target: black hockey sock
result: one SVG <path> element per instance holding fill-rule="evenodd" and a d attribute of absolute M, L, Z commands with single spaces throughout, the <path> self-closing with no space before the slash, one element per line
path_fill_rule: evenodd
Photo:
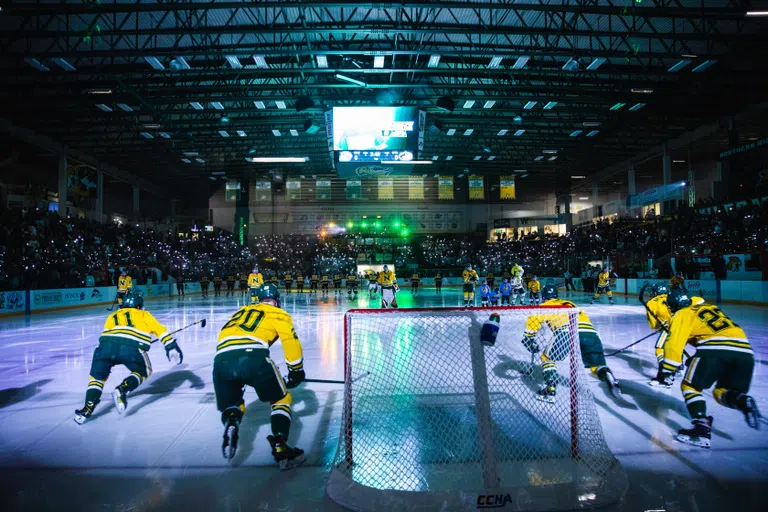
<path fill-rule="evenodd" d="M 747 400 L 749 396 L 733 390 L 726 390 L 723 392 L 719 392 L 720 390 L 716 389 L 713 394 L 717 402 L 726 407 L 743 411 L 743 410 L 747 408 Z"/>
<path fill-rule="evenodd" d="M 288 435 L 290 430 L 291 423 L 291 419 L 285 415 L 279 414 L 271 414 L 271 428 L 273 435 L 281 437 L 284 439 L 288 439 Z"/>
<path fill-rule="evenodd" d="M 234 419 L 237 424 L 239 425 L 241 421 L 244 414 L 242 408 L 235 406 L 225 409 L 222 413 L 221 418 L 222 424 L 227 425 L 230 418 Z"/>
<path fill-rule="evenodd" d="M 99 389 L 87 389 L 85 396 L 85 403 L 89 402 L 98 403 L 103 392 Z"/>
<path fill-rule="evenodd" d="M 607 366 L 601 366 L 597 368 L 596 367 L 595 374 L 598 379 L 604 382 L 608 383 L 608 379 L 607 375 L 612 372 L 610 370 Z"/>
<path fill-rule="evenodd" d="M 129 376 L 125 378 L 119 386 L 120 389 L 126 393 L 130 393 L 131 392 L 140 386 L 144 379 L 144 378 L 135 372 L 133 372 Z"/>

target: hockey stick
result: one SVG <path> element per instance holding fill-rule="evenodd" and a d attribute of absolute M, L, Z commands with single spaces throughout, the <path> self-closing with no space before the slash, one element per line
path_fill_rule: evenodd
<path fill-rule="evenodd" d="M 315 379 L 305 379 L 301 382 L 310 383 L 316 383 L 337 384 L 345 384 L 344 380 Z M 370 371 L 368 371 L 351 380 L 351 384 L 361 379 L 370 375 Z M 283 380 L 288 380 L 287 375 Z"/>
<path fill-rule="evenodd" d="M 647 339 L 653 336 L 658 334 L 662 330 L 658 330 L 652 332 L 646 336 L 642 338 L 623 348 L 609 354 L 605 354 L 606 357 L 614 356 L 615 355 L 622 352 Z"/>
<path fill-rule="evenodd" d="M 200 324 L 202 329 L 206 326 L 206 319 L 202 319 L 197 321 L 193 323 L 181 328 L 167 334 L 169 336 L 177 333 L 193 326 L 197 324 Z"/>
<path fill-rule="evenodd" d="M 105 308 L 109 311 L 112 311 L 117 300 L 117 295 L 116 295 L 111 306 L 109 308 Z"/>

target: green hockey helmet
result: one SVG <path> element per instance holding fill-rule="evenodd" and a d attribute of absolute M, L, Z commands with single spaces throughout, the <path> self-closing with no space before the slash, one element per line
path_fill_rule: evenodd
<path fill-rule="evenodd" d="M 120 308 L 131 308 L 142 309 L 144 304 L 143 296 L 139 292 L 129 291 L 124 297 Z"/>
<path fill-rule="evenodd" d="M 545 301 L 558 298 L 558 291 L 556 287 L 552 285 L 547 285 L 542 288 L 541 293 L 542 300 Z"/>
<path fill-rule="evenodd" d="M 687 289 L 683 288 L 676 288 L 667 295 L 666 303 L 672 313 L 674 313 L 682 309 L 692 305 L 692 300 L 689 295 Z"/>
<path fill-rule="evenodd" d="M 275 301 L 279 304 L 280 295 L 279 290 L 277 286 L 271 283 L 266 283 L 258 289 L 258 295 L 260 302 L 266 299 L 270 299 Z"/>
<path fill-rule="evenodd" d="M 651 296 L 654 297 L 664 294 L 669 294 L 669 286 L 664 283 L 655 283 L 651 289 Z"/>

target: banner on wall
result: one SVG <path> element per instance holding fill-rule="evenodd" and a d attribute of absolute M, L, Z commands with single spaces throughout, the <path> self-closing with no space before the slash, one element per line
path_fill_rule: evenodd
<path fill-rule="evenodd" d="M 233 202 L 238 200 L 240 196 L 241 188 L 241 182 L 232 180 L 226 182 L 225 189 L 225 200 L 229 202 Z"/>
<path fill-rule="evenodd" d="M 378 200 L 394 200 L 394 180 L 391 178 L 378 178 Z"/>
<path fill-rule="evenodd" d="M 358 200 L 362 199 L 362 180 L 346 180 L 346 196 L 347 200 Z"/>
<path fill-rule="evenodd" d="M 25 310 L 26 300 L 24 291 L 11 291 L 7 292 L 0 292 L 0 313 L 11 313 L 22 312 Z"/>
<path fill-rule="evenodd" d="M 271 181 L 265 180 L 260 180 L 255 182 L 255 189 L 254 200 L 258 202 L 267 202 L 271 201 Z"/>
<path fill-rule="evenodd" d="M 409 182 L 409 200 L 424 200 L 424 178 L 412 176 L 408 178 Z"/>
<path fill-rule="evenodd" d="M 469 183 L 469 200 L 484 200 L 484 180 L 483 176 L 472 175 L 468 177 Z"/>
<path fill-rule="evenodd" d="M 292 201 L 296 201 L 301 199 L 301 179 L 288 179 L 286 183 L 286 188 L 288 199 Z"/>
<path fill-rule="evenodd" d="M 516 195 L 515 182 L 514 176 L 502 176 L 500 179 L 500 187 L 501 193 L 500 198 L 503 199 L 513 200 L 516 199 Z"/>
<path fill-rule="evenodd" d="M 439 195 L 439 200 L 454 200 L 454 182 L 453 177 L 447 176 L 441 176 L 438 181 Z"/>
<path fill-rule="evenodd" d="M 331 200 L 331 180 L 327 179 L 318 179 L 316 182 L 316 200 Z"/>

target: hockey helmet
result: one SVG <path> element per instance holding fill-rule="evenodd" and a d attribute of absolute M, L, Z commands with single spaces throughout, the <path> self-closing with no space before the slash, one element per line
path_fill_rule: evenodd
<path fill-rule="evenodd" d="M 122 269 L 121 272 L 121 276 L 127 276 L 127 274 L 128 274 L 126 269 Z"/>
<path fill-rule="evenodd" d="M 124 297 L 120 308 L 131 308 L 142 309 L 144 304 L 144 300 L 142 295 L 137 292 L 129 291 Z"/>
<path fill-rule="evenodd" d="M 554 299 L 558 298 L 558 291 L 556 287 L 551 285 L 548 285 L 543 288 L 541 292 L 542 300 L 546 301 L 547 300 Z"/>
<path fill-rule="evenodd" d="M 679 288 L 671 291 L 667 296 L 666 303 L 671 312 L 674 313 L 693 304 L 686 288 Z"/>
<path fill-rule="evenodd" d="M 277 302 L 279 307 L 279 301 L 280 295 L 279 290 L 277 286 L 271 283 L 266 283 L 258 289 L 258 296 L 261 301 L 268 299 L 273 300 Z"/>
<path fill-rule="evenodd" d="M 654 297 L 664 294 L 669 294 L 669 288 L 667 284 L 663 283 L 655 283 L 651 288 L 651 296 Z"/>

